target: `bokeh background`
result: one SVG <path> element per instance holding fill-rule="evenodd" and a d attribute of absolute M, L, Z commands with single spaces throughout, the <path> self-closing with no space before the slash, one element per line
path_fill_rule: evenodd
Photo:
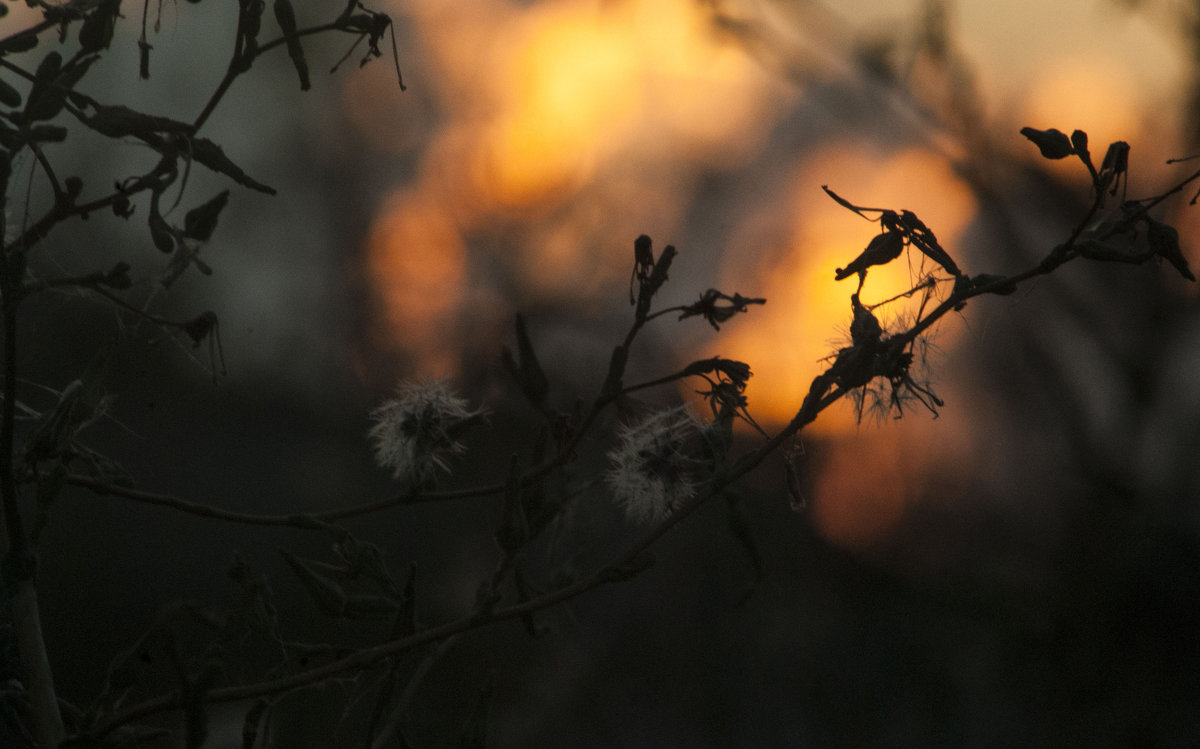
<path fill-rule="evenodd" d="M 26 378 L 59 389 L 81 372 L 96 349 L 117 338 L 106 382 L 115 397 L 112 419 L 93 428 L 94 441 L 145 488 L 259 513 L 328 509 L 390 495 L 388 475 L 371 464 L 368 413 L 401 378 L 448 376 L 493 418 L 447 486 L 495 480 L 536 426 L 498 362 L 522 313 L 563 408 L 600 386 L 608 354 L 628 323 L 632 239 L 642 233 L 680 248 L 662 304 L 690 303 L 707 287 L 769 299 L 715 332 L 701 321 L 662 321 L 640 339 L 630 381 L 717 354 L 751 363 L 750 410 L 767 429 L 789 419 L 848 323 L 850 284 L 832 278 L 877 230 L 824 196 L 823 183 L 859 204 L 916 211 L 968 273 L 1016 273 L 1064 239 L 1087 206 L 1089 178 L 1076 161 L 1047 163 L 1018 133 L 1022 126 L 1087 130 L 1097 159 L 1114 139 L 1131 143 L 1129 197 L 1154 194 L 1195 167 L 1164 162 L 1200 149 L 1200 6 L 1185 2 L 814 2 L 687 0 L 391 2 L 406 93 L 387 59 L 325 75 L 352 40 L 321 37 L 305 44 L 315 84 L 302 94 L 282 49 L 237 83 L 204 130 L 251 175 L 281 190 L 275 198 L 237 189 L 204 256 L 216 273 L 185 278 L 162 303 L 164 315 L 217 311 L 228 373 L 213 380 L 210 352 L 142 326 L 94 300 L 72 295 L 41 298 L 23 333 Z M 743 503 L 762 558 L 761 581 L 716 506 L 665 538 L 651 571 L 546 614 L 549 633 L 534 641 L 518 624 L 501 624 L 463 640 L 435 668 L 411 729 L 414 746 L 453 738 L 491 682 L 489 737 L 495 746 L 1189 746 L 1200 732 L 1200 460 L 1200 328 L 1195 289 L 1168 266 L 1071 265 L 1004 298 L 978 299 L 937 327 L 932 368 L 945 409 L 875 424 L 842 404 L 825 413 L 797 446 L 808 507 L 797 513 L 783 488 L 782 456 L 746 480 Z M 308 534 L 223 525 L 78 491 L 61 498 L 43 540 L 43 595 L 51 654 L 67 698 L 86 701 L 113 655 L 140 634 L 165 602 L 182 597 L 219 605 L 231 596 L 223 571 L 234 549 L 270 579 L 292 634 L 350 643 L 383 633 L 334 627 L 300 594 L 275 549 L 327 557 L 329 544 Z M 112 50 L 80 86 L 92 96 L 189 121 L 222 75 L 235 19 L 230 8 L 210 3 L 152 6 L 153 78 L 137 81 L 138 8 L 129 5 Z M 495 562 L 496 505 L 476 501 L 397 509 L 350 525 L 386 550 L 396 571 L 417 560 L 426 622 L 463 614 Z M 98 216 L 55 233 L 33 264 L 46 277 L 128 261 L 147 278 L 163 265 L 141 223 Z M 569 534 L 530 563 L 546 574 L 601 562 L 638 536 L 595 491 L 577 502 Z M 56 164 L 98 186 L 154 163 L 150 151 L 80 138 L 55 152 Z M 281 746 L 327 746 L 344 704 L 333 687 L 292 697 L 277 726 Z M 871 271 L 864 297 L 876 301 L 907 287 L 917 260 Z M 1178 227 L 1194 268 L 1200 261 L 1200 221 L 1184 195 L 1163 215 Z M 226 186 L 210 174 L 191 175 L 186 205 Z M 211 746 L 239 746 L 235 708 Z M 604 436 L 589 445 L 579 475 L 603 465 Z M 295 3 L 302 26 L 332 14 L 319 3 Z M 31 206 L 47 192 L 29 161 Z M 691 396 L 686 389 L 645 396 L 653 405 Z M 13 4 L 3 24 L 18 28 L 24 9 Z"/>

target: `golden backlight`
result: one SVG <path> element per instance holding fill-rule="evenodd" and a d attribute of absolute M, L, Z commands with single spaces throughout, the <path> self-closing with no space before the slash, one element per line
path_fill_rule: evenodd
<path fill-rule="evenodd" d="M 1078 128 L 1088 131 L 1093 159 L 1099 163 L 1109 143 L 1118 140 L 1126 141 L 1132 148 L 1129 177 L 1129 197 L 1137 197 L 1158 193 L 1196 163 L 1191 161 L 1181 167 L 1168 165 L 1166 160 L 1190 153 L 1181 153 L 1174 115 L 1178 105 L 1171 101 L 1154 101 L 1145 95 L 1134 75 L 1114 59 L 1091 55 L 1064 56 L 1053 64 L 1045 64 L 1045 70 L 1032 87 L 1022 109 L 1023 120 L 1040 128 L 1057 127 L 1065 131 Z M 1182 250 L 1193 266 L 1200 264 L 1200 234 L 1193 230 L 1200 222 L 1196 212 L 1185 205 L 1174 204 L 1167 219 L 1179 230 Z M 1083 184 L 1088 180 L 1076 158 L 1044 163 L 1044 167 Z M 1198 294 L 1196 285 L 1187 285 L 1187 293 Z M 1161 116 L 1163 110 L 1171 111 L 1171 117 Z"/>
<path fill-rule="evenodd" d="M 431 375 L 449 372 L 458 356 L 453 342 L 457 312 L 464 294 L 465 246 L 443 206 L 418 193 L 400 191 L 386 200 L 367 240 L 369 271 L 378 291 L 383 310 L 383 324 L 390 339 L 414 354 L 419 368 Z"/>
<path fill-rule="evenodd" d="M 840 195 L 862 206 L 912 210 L 936 233 L 942 245 L 955 257 L 959 238 L 976 209 L 971 192 L 940 155 L 920 149 L 878 154 L 851 146 L 827 146 L 796 172 L 789 207 L 786 246 L 768 250 L 768 259 L 747 278 L 744 253 L 733 247 L 722 284 L 752 291 L 769 299 L 767 305 L 729 326 L 709 351 L 750 363 L 754 373 L 748 393 L 752 412 L 762 421 L 776 426 L 793 418 L 814 377 L 829 365 L 823 360 L 840 345 L 847 345 L 851 308 L 849 297 L 857 288 L 857 277 L 834 281 L 835 270 L 850 263 L 880 230 L 879 225 L 865 220 L 833 202 L 819 187 L 826 183 Z M 933 269 L 918 251 L 911 250 L 886 266 L 870 268 L 861 296 L 863 304 L 874 304 L 911 288 L 922 266 Z M 810 434 L 830 435 L 856 431 L 857 415 L 849 406 L 836 406 L 825 413 L 808 429 Z M 910 305 L 899 303 L 878 309 L 876 313 L 885 328 Z M 949 325 L 936 339 L 946 345 L 955 328 Z"/>
<path fill-rule="evenodd" d="M 592 176 L 597 164 L 626 141 L 639 118 L 639 58 L 635 40 L 619 28 L 578 7 L 548 6 L 546 10 L 526 16 L 504 37 L 495 83 L 499 109 L 494 120 L 485 126 L 478 154 L 485 189 L 501 205 L 523 207 L 553 205 L 567 198 Z"/>
<path fill-rule="evenodd" d="M 439 114 L 425 116 L 431 124 L 411 186 L 383 207 L 372 235 L 370 262 L 380 301 L 386 309 L 383 336 L 422 356 L 426 351 L 412 342 L 428 334 L 412 331 L 418 320 L 438 320 L 443 327 L 462 311 L 454 309 L 494 284 L 534 299 L 541 295 L 582 301 L 611 287 L 629 273 L 629 240 L 645 231 L 661 237 L 675 232 L 703 171 L 735 165 L 751 157 L 797 91 L 771 78 L 732 41 L 717 34 L 703 4 L 685 0 L 630 0 L 613 4 L 568 0 L 523 6 L 491 0 L 476 0 L 459 4 L 417 3 L 409 10 L 427 51 L 420 61 Z M 382 115 L 380 99 L 350 88 L 347 103 L 356 122 L 367 123 Z M 445 287 L 436 309 L 419 312 L 412 303 L 430 283 Z M 432 264 L 440 269 L 434 282 L 422 277 Z M 419 228 L 429 226 L 431 241 L 422 245 Z M 442 346 L 451 345 L 452 337 L 435 333 Z M 469 279 L 477 289 L 450 288 Z M 366 132 L 377 137 L 387 129 L 367 126 Z M 412 132 L 404 129 L 404 143 L 414 142 Z M 476 262 L 490 271 L 471 273 Z"/>
<path fill-rule="evenodd" d="M 959 242 L 977 207 L 972 193 L 941 155 L 921 148 L 877 153 L 855 146 L 830 144 L 800 165 L 790 182 L 794 189 L 787 203 L 782 247 L 767 248 L 762 262 L 750 273 L 745 272 L 745 247 L 732 247 L 721 283 L 768 297 L 768 303 L 729 325 L 705 355 L 719 354 L 750 363 L 754 372 L 748 392 L 751 413 L 763 424 L 778 428 L 796 413 L 814 377 L 830 364 L 824 359 L 840 345 L 848 345 L 851 308 L 849 297 L 857 287 L 857 277 L 834 281 L 835 270 L 853 260 L 881 228 L 836 204 L 820 188 L 823 183 L 857 205 L 913 211 L 936 233 L 942 246 L 969 272 L 971 265 Z M 919 497 L 933 465 L 970 466 L 971 434 L 964 422 L 953 415 L 939 419 L 934 430 L 927 412 L 913 412 L 908 419 L 876 425 L 867 412 L 860 429 L 858 413 L 847 398 L 822 413 L 803 433 L 819 439 L 820 454 L 810 458 L 823 466 L 815 481 L 812 516 L 819 530 L 835 544 L 852 547 L 870 546 L 891 531 Z M 935 270 L 915 249 L 888 264 L 870 269 L 861 296 L 866 305 L 877 303 L 911 288 L 923 270 Z M 899 302 L 875 310 L 884 328 L 896 325 L 898 316 L 915 313 L 911 302 Z M 774 224 L 770 215 L 747 220 L 748 232 L 740 242 L 752 248 L 758 240 L 753 227 Z M 951 325 L 935 327 L 935 343 L 948 347 L 960 329 Z M 959 454 L 954 460 L 945 455 L 950 447 Z M 933 386 L 944 397 L 948 388 Z"/>
<path fill-rule="evenodd" d="M 703 190 L 724 173 L 752 164 L 771 136 L 795 141 L 795 151 L 764 167 L 764 180 L 778 180 L 777 192 L 765 199 L 736 197 L 720 207 L 722 264 L 702 282 L 769 301 L 722 326 L 721 334 L 683 359 L 717 355 L 748 362 L 754 371 L 747 394 L 751 413 L 769 430 L 791 419 L 828 356 L 847 343 L 855 278 L 835 282 L 833 273 L 856 257 L 881 228 L 846 210 L 821 192 L 824 183 L 855 204 L 915 212 L 968 274 L 981 269 L 961 241 L 977 210 L 973 192 L 956 174 L 946 152 L 962 147 L 948 132 L 915 132 L 910 121 L 896 123 L 897 142 L 820 125 L 792 134 L 779 125 L 802 95 L 801 83 L 754 61 L 752 44 L 722 33 L 712 14 L 748 7 L 690 0 L 549 0 L 529 4 L 506 0 L 413 0 L 394 10 L 409 19 L 417 46 L 405 63 L 412 104 L 401 114 L 365 86 L 347 87 L 349 117 L 384 150 L 411 156 L 406 183 L 381 204 L 368 243 L 370 274 L 380 306 L 379 339 L 411 354 L 421 374 L 453 374 L 462 353 L 461 322 L 481 315 L 479 299 L 493 300 L 489 308 L 609 299 L 629 279 L 631 239 L 646 232 L 661 246 L 681 242 Z M 967 411 L 950 408 L 935 422 L 922 412 L 877 428 L 845 402 L 828 410 L 805 432 L 821 450 L 812 516 L 822 532 L 842 546 L 868 545 L 889 532 L 927 488 L 930 477 L 970 471 L 974 441 Z M 1096 160 L 1110 140 L 1170 140 L 1134 117 L 1143 90 L 1117 63 L 1074 57 L 1064 49 L 1062 59 L 1038 65 L 1012 100 L 982 102 L 990 127 L 1010 127 L 1014 142 L 1021 126 L 1088 130 Z M 912 249 L 887 266 L 870 269 L 861 299 L 869 306 L 903 292 L 934 266 Z M 951 317 L 932 331 L 935 343 L 948 350 L 965 328 Z M 903 301 L 874 312 L 886 328 L 915 310 Z M 935 379 L 932 388 L 953 404 L 971 397 Z M 1030 164 L 1078 171 L 1075 159 L 1047 165 L 1025 144 Z M 795 27 L 799 47 L 813 29 Z M 914 134 L 937 147 L 913 146 Z M 512 309 L 488 310 L 511 320 Z M 880 118 L 892 111 L 880 101 Z"/>

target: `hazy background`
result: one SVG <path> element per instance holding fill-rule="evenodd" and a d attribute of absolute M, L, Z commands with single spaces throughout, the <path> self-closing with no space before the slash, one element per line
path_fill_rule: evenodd
<path fill-rule="evenodd" d="M 681 249 L 662 303 L 690 302 L 708 286 L 769 299 L 715 334 L 699 320 L 648 329 L 631 381 L 716 353 L 751 363 L 750 409 L 765 426 L 790 418 L 848 320 L 850 285 L 831 279 L 876 230 L 826 198 L 822 183 L 860 204 L 916 211 L 968 273 L 1020 271 L 1065 237 L 1087 203 L 1088 179 L 1077 163 L 1046 163 L 1018 133 L 1021 126 L 1087 130 L 1096 159 L 1112 139 L 1131 143 L 1130 197 L 1149 194 L 1188 172 L 1163 161 L 1194 153 L 1198 6 L 1182 3 L 817 3 L 688 1 L 521 2 L 471 1 L 391 6 L 408 92 L 400 93 L 388 60 L 324 75 L 352 41 L 325 37 L 306 44 L 314 90 L 302 94 L 282 50 L 236 84 L 204 131 L 252 176 L 281 190 L 274 199 L 237 188 L 204 257 L 216 274 L 189 276 L 170 293 L 164 314 L 218 313 L 228 375 L 211 382 L 209 352 L 141 327 L 91 300 L 47 296 L 27 319 L 24 377 L 59 389 L 80 373 L 94 348 L 123 330 L 107 383 L 118 400 L 95 440 L 147 489 L 262 513 L 325 509 L 388 496 L 388 476 L 371 465 L 367 413 L 401 378 L 448 375 L 495 415 L 450 486 L 496 480 L 534 426 L 496 362 L 517 311 L 525 315 L 562 407 L 599 386 L 606 357 L 632 314 L 626 298 L 633 238 L 642 232 Z M 415 737 L 451 736 L 494 671 L 493 736 L 496 746 L 1186 745 L 1198 730 L 1197 439 L 1200 435 L 1200 339 L 1194 289 L 1168 266 L 1074 266 L 1002 298 L 977 300 L 937 329 L 936 389 L 947 401 L 942 415 L 858 426 L 848 406 L 827 412 L 803 440 L 807 513 L 790 510 L 777 459 L 748 481 L 746 508 L 764 556 L 765 578 L 742 604 L 754 572 L 716 506 L 666 538 L 652 571 L 546 615 L 552 633 L 532 642 L 518 625 L 498 625 L 460 644 L 434 672 Z M 330 629 L 296 590 L 274 549 L 325 556 L 326 542 L 300 533 L 231 527 L 79 492 L 63 496 L 44 540 L 43 585 L 51 653 L 68 698 L 93 694 L 111 654 L 135 639 L 165 601 L 187 597 L 218 605 L 230 596 L 222 571 L 234 549 L 271 577 L 295 636 L 375 637 Z M 223 73 L 234 13 L 211 2 L 162 5 L 150 82 L 137 81 L 135 6 L 107 57 L 80 85 L 89 95 L 191 120 Z M 465 612 L 496 557 L 491 537 L 499 510 L 478 502 L 395 510 L 352 525 L 387 550 L 394 570 L 419 561 L 428 623 Z M 56 231 L 33 263 L 47 277 L 127 260 L 145 277 L 162 265 L 143 224 L 144 207 L 126 224 L 105 216 Z M 596 493 L 581 509 L 568 556 L 585 570 L 636 537 Z M 55 162 L 99 185 L 150 166 L 152 152 L 80 139 Z M 877 301 L 903 288 L 910 271 L 900 262 L 872 274 L 864 297 Z M 333 688 L 296 698 L 314 719 L 341 709 Z M 1198 263 L 1196 210 L 1172 214 L 1194 266 Z M 194 172 L 183 208 L 228 185 Z M 324 20 L 314 4 L 296 3 L 301 24 Z M 563 557 L 544 553 L 530 564 L 550 574 Z"/>

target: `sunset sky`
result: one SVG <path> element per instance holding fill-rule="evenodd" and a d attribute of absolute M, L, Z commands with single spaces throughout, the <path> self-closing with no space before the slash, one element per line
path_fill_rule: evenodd
<path fill-rule="evenodd" d="M 913 208 L 953 244 L 974 213 L 973 199 L 953 168 L 964 144 L 943 132 L 914 134 L 914 113 L 881 100 L 877 123 L 845 122 L 845 131 L 877 129 L 849 140 L 814 86 L 863 90 L 847 62 L 854 48 L 893 33 L 901 66 L 911 62 L 914 86 L 925 86 L 920 57 L 909 48 L 922 16 L 920 3 L 843 3 L 834 11 L 815 6 L 749 2 L 708 4 L 685 0 L 557 1 L 528 4 L 473 0 L 459 4 L 405 3 L 414 45 L 403 56 L 413 91 L 398 100 L 377 95 L 383 67 L 347 82 L 345 100 L 353 118 L 380 148 L 415 158 L 416 170 L 377 199 L 380 213 L 370 241 L 370 257 L 392 338 L 416 351 L 431 370 L 452 367 L 453 344 L 440 334 L 463 309 L 495 293 L 484 267 L 497 263 L 515 276 L 522 291 L 551 298 L 594 298 L 627 273 L 631 237 L 644 233 L 721 262 L 721 274 L 695 274 L 698 285 L 756 284 L 765 296 L 799 296 L 798 317 L 780 305 L 756 312 L 756 331 L 733 330 L 734 349 L 747 350 L 773 325 L 801 320 L 825 331 L 846 315 L 845 293 L 824 278 L 870 239 L 870 227 L 830 203 L 816 188 L 828 182 L 865 204 Z M 1096 145 L 1126 139 L 1148 166 L 1175 154 L 1177 100 L 1183 86 L 1180 41 L 1143 16 L 1123 12 L 1113 3 L 1067 2 L 1046 10 L 1028 4 L 978 2 L 955 5 L 948 11 L 949 36 L 981 102 L 987 135 L 1010 154 L 1030 156 L 1016 132 L 1024 125 L 1087 129 Z M 730 199 L 701 210 L 721 211 L 731 228 L 723 238 L 688 236 L 688 214 L 706 199 L 700 192 L 706 180 L 733 183 Z M 755 357 L 759 385 L 772 391 L 773 368 L 812 369 L 827 343 L 823 339 L 776 362 Z M 778 182 L 779 202 L 767 202 L 740 187 L 757 179 Z M 713 8 L 751 30 L 741 39 L 716 29 Z M 787 389 L 789 402 L 805 387 L 798 383 Z M 405 248 L 422 243 L 419 262 Z M 429 324 L 411 324 L 420 307 Z M 436 305 L 413 304 L 432 295 Z"/>
<path fill-rule="evenodd" d="M 110 47 L 83 57 L 78 21 L 47 23 L 33 48 L 4 56 L 8 134 L 42 114 L 27 103 L 45 91 L 46 70 L 85 71 L 39 146 L 16 148 L 5 203 L 8 230 L 53 225 L 32 247 L 9 248 L 9 523 L 15 551 L 37 549 L 37 597 L 21 578 L 18 638 L 44 645 L 70 729 L 117 737 L 108 709 L 236 746 L 256 726 L 262 743 L 318 747 L 378 729 L 412 746 L 1187 746 L 1200 716 L 1200 3 L 1182 0 L 290 0 L 301 32 L 286 53 L 276 12 L 288 27 L 286 1 L 124 2 Z M 1088 133 L 1094 164 L 1124 141 L 1130 160 L 1110 192 L 1075 156 L 1041 156 L 1021 128 Z M 673 375 L 712 356 L 738 361 L 749 418 L 708 430 L 713 382 Z M 651 310 L 638 319 L 635 244 L 679 250 Z M 861 342 L 874 314 L 881 336 L 910 330 L 935 304 L 944 313 L 908 350 L 885 360 Z M 789 426 L 809 393 L 841 393 L 820 375 L 866 351 L 869 368 L 832 371 L 837 388 L 858 385 L 796 433 Z M 171 141 L 102 126 L 111 105 L 170 119 Z M 395 34 L 380 37 L 378 60 L 337 13 L 387 11 Z M 0 39 L 68 0 L 1 1 Z M 756 302 L 727 320 L 678 314 L 717 291 Z M 1019 287 L 942 304 L 956 284 L 1020 275 Z M 263 8 L 259 51 L 250 64 L 233 51 L 245 14 Z M 195 148 L 205 137 L 265 190 L 252 189 Z M 1162 198 L 1135 223 L 1134 241 L 1104 228 L 1128 225 L 1130 201 Z M 887 265 L 845 270 L 864 248 L 884 246 Z M 139 76 L 139 38 L 152 46 L 151 76 Z M 888 386 L 912 384 L 900 414 Z M 180 229 L 165 253 L 160 220 Z"/>
<path fill-rule="evenodd" d="M 415 376 L 456 376 L 468 361 L 494 360 L 517 312 L 529 315 L 532 334 L 572 388 L 589 388 L 629 313 L 625 302 L 634 238 L 644 233 L 681 251 L 661 303 L 687 304 L 709 287 L 768 299 L 714 333 L 700 320 L 657 326 L 650 373 L 716 354 L 749 362 L 754 372 L 748 393 L 752 413 L 768 427 L 788 420 L 848 326 L 853 279 L 835 283 L 832 273 L 859 253 L 879 228 L 839 207 L 819 189 L 824 183 L 857 204 L 916 211 L 969 273 L 1020 270 L 980 233 L 980 185 L 1011 191 L 1028 169 L 1042 169 L 1087 194 L 1088 180 L 1076 161 L 1046 163 L 1018 133 L 1022 126 L 1087 130 L 1097 159 L 1112 139 L 1131 143 L 1130 194 L 1145 194 L 1180 172 L 1162 163 L 1185 152 L 1180 103 L 1190 84 L 1185 15 L 1170 2 L 1145 3 L 1134 12 L 1117 2 L 842 2 L 831 4 L 758 0 L 545 0 L 541 2 L 408 0 L 391 4 L 408 92 L 400 93 L 388 59 L 323 78 L 301 97 L 283 54 L 262 63 L 268 97 L 249 80 L 234 87 L 228 108 L 262 126 L 253 138 L 233 117 L 220 114 L 205 128 L 256 175 L 280 168 L 257 144 L 289 138 L 300 144 L 279 179 L 313 178 L 307 159 L 336 174 L 341 157 L 358 159 L 336 191 L 361 215 L 361 274 L 370 297 L 368 351 L 329 357 L 368 382 L 391 381 L 397 355 Z M 314 382 L 302 357 L 318 328 L 332 340 L 347 306 L 327 280 L 326 263 L 347 254 L 335 223 L 298 200 L 272 206 L 284 218 L 245 222 L 240 271 L 213 277 L 226 301 L 230 358 L 245 367 L 292 365 L 298 381 Z M 230 32 L 231 14 L 205 4 L 162 8 L 152 81 L 129 85 L 132 39 L 114 45 L 112 79 L 137 107 L 165 105 L 168 116 L 194 117 L 196 84 L 221 75 L 220 54 L 194 70 L 176 61 L 205 60 L 212 40 Z M 852 407 L 840 404 L 812 426 L 812 437 L 908 444 L 926 414 L 880 428 L 860 426 Z M 947 361 L 961 342 L 977 342 L 997 307 L 982 302 L 936 329 L 936 355 Z M 1031 247 L 1053 247 L 1060 219 L 1017 195 L 1009 206 Z M 929 438 L 969 456 L 981 438 L 968 409 L 949 407 Z M 905 289 L 922 269 L 919 256 L 871 271 L 863 300 L 874 303 Z M 936 389 L 951 404 L 978 397 L 968 383 L 944 376 Z M 315 69 L 341 57 L 346 45 L 323 40 L 308 47 Z M 1178 216 L 1186 251 L 1199 260 L 1187 226 L 1200 227 L 1193 211 Z M 248 200 L 230 209 L 252 219 L 265 209 Z M 876 311 L 886 327 L 905 313 L 895 305 Z M 865 71 L 887 66 L 893 86 Z M 897 474 L 879 466 L 877 480 L 897 483 Z M 366 152 L 347 150 L 348 129 Z M 316 20 L 298 3 L 302 24 Z"/>
<path fill-rule="evenodd" d="M 671 283 L 677 304 L 710 286 L 769 299 L 713 336 L 697 326 L 671 334 L 679 362 L 717 354 L 750 362 L 755 372 L 749 393 L 752 411 L 767 424 L 788 420 L 848 324 L 851 281 L 834 283 L 832 271 L 856 255 L 878 229 L 832 203 L 818 188 L 827 183 L 858 204 L 915 210 L 971 273 L 990 261 L 961 243 L 979 207 L 963 165 L 991 162 L 998 176 L 1015 164 L 1030 164 L 1075 181 L 1086 195 L 1087 177 L 1075 161 L 1046 165 L 1017 133 L 1024 125 L 1088 130 L 1097 158 L 1112 139 L 1133 143 L 1132 189 L 1150 189 L 1171 173 L 1161 162 L 1180 153 L 1179 103 L 1187 84 L 1184 40 L 1170 11 L 1153 5 L 1136 14 L 1112 2 L 1015 3 L 969 2 L 949 4 L 943 16 L 948 42 L 943 65 L 920 42 L 929 4 L 849 2 L 830 7 L 809 3 L 554 0 L 532 4 L 470 0 L 461 3 L 409 2 L 396 9 L 411 22 L 403 55 L 410 92 L 398 100 L 377 95 L 385 69 L 347 81 L 344 99 L 351 117 L 378 148 L 415 162 L 414 172 L 380 195 L 367 251 L 381 310 L 377 339 L 412 353 L 418 369 L 433 375 L 455 371 L 466 344 L 454 331 L 483 314 L 498 331 L 522 305 L 569 304 L 584 313 L 620 299 L 621 283 L 629 276 L 632 238 L 643 232 L 683 250 Z M 843 503 L 817 503 L 828 527 L 856 525 L 829 508 L 850 506 L 883 527 L 890 513 L 863 496 L 886 496 L 897 514 L 910 499 L 897 470 L 914 462 L 896 457 L 865 482 L 886 482 L 889 491 L 824 481 L 825 496 L 846 495 Z M 907 288 L 920 266 L 916 258 L 873 271 L 864 298 L 878 301 Z M 980 435 L 965 425 L 970 413 L 951 408 L 939 422 L 941 443 L 967 454 Z M 812 435 L 866 439 L 850 406 L 838 406 L 813 425 Z M 864 50 L 881 50 L 901 79 L 895 89 L 870 81 L 853 61 Z M 976 107 L 978 142 L 954 127 L 958 95 Z M 905 423 L 870 437 L 885 444 L 903 444 L 919 426 Z M 965 326 L 951 322 L 939 328 L 939 351 L 951 349 Z M 941 382 L 942 395 L 960 390 L 960 383 Z M 885 325 L 899 313 L 879 311 Z"/>

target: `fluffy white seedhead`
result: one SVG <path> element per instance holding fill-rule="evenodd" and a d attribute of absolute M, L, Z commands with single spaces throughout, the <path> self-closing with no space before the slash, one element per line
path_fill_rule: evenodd
<path fill-rule="evenodd" d="M 375 461 L 383 468 L 391 469 L 395 478 L 417 486 L 434 480 L 438 471 L 449 472 L 449 458 L 465 451 L 465 446 L 457 439 L 468 426 L 482 416 L 482 411 L 470 409 L 466 401 L 454 394 L 445 380 L 418 382 L 402 382 L 398 387 L 395 396 L 374 410 L 371 415 L 376 423 L 368 433 L 375 446 Z"/>
<path fill-rule="evenodd" d="M 620 432 L 618 446 L 608 454 L 612 465 L 606 477 L 616 501 L 632 521 L 645 523 L 655 522 L 667 516 L 682 503 L 695 496 L 703 463 L 696 453 L 705 425 L 688 406 L 680 406 L 654 415 L 636 424 L 626 425 Z"/>

